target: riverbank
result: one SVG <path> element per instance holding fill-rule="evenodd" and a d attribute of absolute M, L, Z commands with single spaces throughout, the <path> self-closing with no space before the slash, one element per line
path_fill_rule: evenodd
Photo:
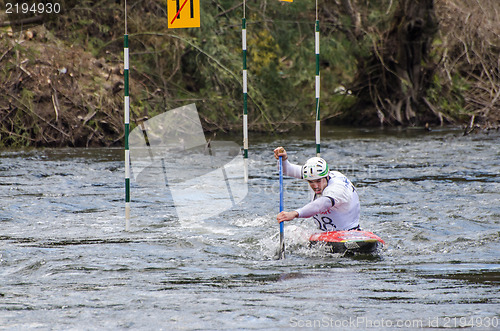
<path fill-rule="evenodd" d="M 119 146 L 123 145 L 124 132 L 123 117 L 123 66 L 121 60 L 110 61 L 103 58 L 96 58 L 82 48 L 75 46 L 68 47 L 58 40 L 45 27 L 38 27 L 23 35 L 21 40 L 11 37 L 0 39 L 0 62 L 5 62 L 10 70 L 4 73 L 5 78 L 0 85 L 3 94 L 0 100 L 0 147 L 64 147 Z M 490 117 L 472 115 L 468 118 L 448 118 L 447 125 L 463 130 L 464 134 L 487 132 L 500 129 L 495 112 L 490 112 Z M 303 121 L 286 122 L 249 125 L 249 130 L 258 134 L 273 134 L 312 128 L 314 124 L 310 118 Z M 241 121 L 216 125 L 200 111 L 202 123 L 208 133 L 213 132 L 236 134 L 241 130 Z M 393 126 L 397 131 L 406 129 L 429 131 L 441 126 L 438 122 L 413 127 Z M 132 128 L 141 120 L 147 119 L 147 116 L 139 118 L 132 112 Z M 335 123 L 338 116 L 333 116 L 322 122 Z M 138 90 L 138 83 L 132 79 L 133 90 Z M 203 111 L 204 99 L 200 104 Z"/>
<path fill-rule="evenodd" d="M 23 147 L 59 147 L 122 146 L 124 142 L 123 21 L 123 6 L 115 1 L 94 3 L 89 9 L 76 7 L 45 24 L 13 29 L 9 26 L 0 26 L 0 148 Z M 241 79 L 240 18 L 235 6 L 221 12 L 209 6 L 204 13 L 204 29 L 168 30 L 164 25 L 163 9 L 153 2 L 135 4 L 129 13 L 131 62 L 130 92 L 131 108 L 130 120 L 132 128 L 142 121 L 168 110 L 191 103 L 196 103 L 204 130 L 209 133 L 239 133 L 242 129 L 243 101 Z M 489 56 L 494 51 L 495 39 L 479 25 L 469 26 L 469 35 L 480 34 L 484 42 L 481 49 L 465 47 L 476 55 L 485 54 L 484 58 L 467 56 L 477 62 L 462 63 L 464 56 L 455 57 L 460 51 L 462 39 L 470 42 L 470 38 L 459 38 L 454 31 L 454 18 L 442 4 L 436 8 L 442 27 L 442 45 L 437 42 L 434 57 L 443 57 L 422 104 L 411 109 L 396 103 L 383 101 L 392 110 L 388 112 L 369 102 L 357 109 L 364 99 L 348 88 L 355 78 L 361 49 L 351 49 L 353 45 L 371 45 L 371 35 L 355 43 L 348 40 L 341 29 L 333 29 L 326 11 L 332 9 L 325 4 L 321 12 L 322 16 L 321 91 L 321 120 L 324 125 L 350 124 L 354 126 L 415 127 L 431 130 L 437 127 L 451 125 L 462 128 L 465 134 L 496 130 L 500 127 L 499 76 L 495 63 Z M 311 28 L 305 13 L 313 9 L 310 4 L 288 6 L 273 3 L 263 15 L 274 23 L 266 26 L 252 25 L 248 35 L 249 56 L 248 115 L 250 132 L 270 134 L 288 132 L 314 125 L 315 114 L 314 81 L 310 52 L 314 47 L 314 38 L 302 32 Z M 284 12 L 297 19 L 292 22 L 279 21 Z M 256 12 L 262 8 L 249 5 L 249 10 Z M 483 27 L 492 22 L 485 17 Z M 415 113 L 418 107 L 425 110 L 421 114 Z M 482 67 L 480 77 L 473 74 Z M 345 15 L 340 8 L 338 15 Z"/>

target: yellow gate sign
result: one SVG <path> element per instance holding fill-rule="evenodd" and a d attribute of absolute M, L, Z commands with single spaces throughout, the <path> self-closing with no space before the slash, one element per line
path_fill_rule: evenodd
<path fill-rule="evenodd" d="M 168 28 L 185 28 L 200 27 L 200 0 L 167 0 L 167 10 Z"/>

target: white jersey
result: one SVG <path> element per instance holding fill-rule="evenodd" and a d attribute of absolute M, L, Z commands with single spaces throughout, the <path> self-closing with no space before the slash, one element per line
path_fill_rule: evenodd
<path fill-rule="evenodd" d="M 359 226 L 360 208 L 360 204 L 358 195 L 353 185 L 346 176 L 337 171 L 330 171 L 329 176 L 330 178 L 327 186 L 320 195 L 314 193 L 311 202 L 303 207 L 296 210 L 301 218 L 313 217 L 320 230 L 325 231 L 332 231 L 349 230 Z M 302 178 L 301 167 L 285 161 L 283 165 L 284 174 L 298 178 Z M 329 201 L 319 198 L 326 197 Z"/>

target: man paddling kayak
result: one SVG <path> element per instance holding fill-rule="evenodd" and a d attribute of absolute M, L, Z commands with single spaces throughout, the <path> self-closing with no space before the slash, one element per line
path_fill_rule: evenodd
<path fill-rule="evenodd" d="M 282 155 L 283 165 L 283 174 L 301 179 L 306 179 L 314 194 L 311 202 L 300 208 L 293 211 L 282 211 L 277 216 L 278 222 L 288 221 L 298 218 L 306 218 L 313 217 L 320 230 L 325 231 L 359 230 L 360 203 L 358 195 L 353 185 L 346 176 L 339 172 L 330 170 L 327 163 L 324 159 L 317 157 L 310 158 L 302 167 L 298 165 L 289 163 L 286 150 L 282 147 L 279 147 L 274 150 L 274 155 L 277 160 Z"/>

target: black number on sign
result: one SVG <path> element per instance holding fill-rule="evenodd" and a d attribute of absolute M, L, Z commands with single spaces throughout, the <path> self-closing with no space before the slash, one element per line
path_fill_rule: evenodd
<path fill-rule="evenodd" d="M 180 0 L 175 0 L 176 2 L 176 13 L 178 13 L 177 18 L 178 19 L 180 19 L 180 15 L 179 11 L 180 7 Z"/>
<path fill-rule="evenodd" d="M 181 19 L 179 10 L 181 7 L 180 0 L 174 0 L 176 3 L 176 13 L 179 13 L 176 18 L 177 19 Z M 190 17 L 193 18 L 194 18 L 194 0 L 190 0 Z M 183 5 L 184 5 L 186 1 L 185 1 Z"/>

